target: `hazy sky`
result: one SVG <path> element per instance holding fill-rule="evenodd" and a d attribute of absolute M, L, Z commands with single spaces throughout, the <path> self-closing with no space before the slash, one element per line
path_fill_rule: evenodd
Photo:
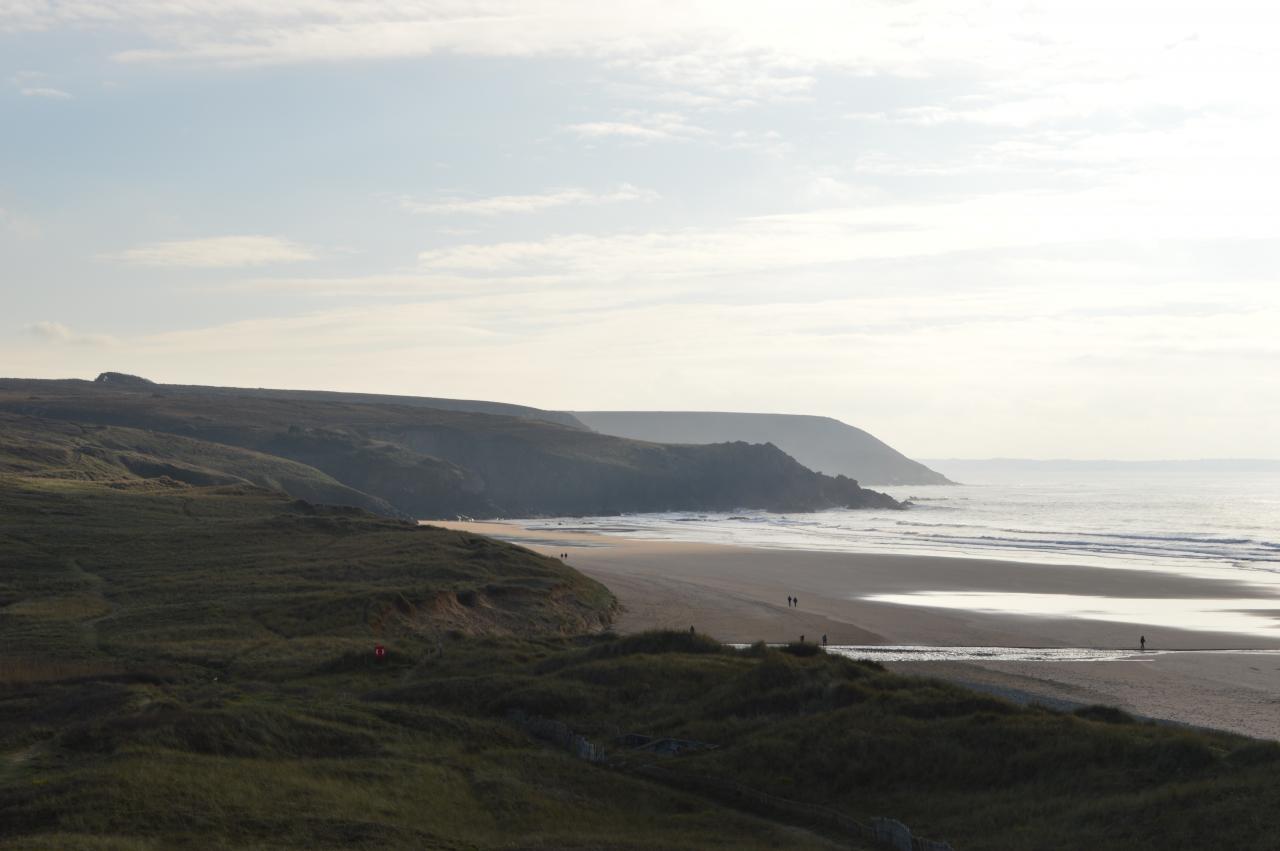
<path fill-rule="evenodd" d="M 446 2 L 399 0 L 0 0 L 0 375 L 89 377 L 111 368 L 170 382 L 325 388 L 508 400 L 552 408 L 711 409 L 826 414 L 865 427 L 913 456 L 1280 457 L 1280 62 L 1273 5 L 1261 2 L 690 2 Z"/>

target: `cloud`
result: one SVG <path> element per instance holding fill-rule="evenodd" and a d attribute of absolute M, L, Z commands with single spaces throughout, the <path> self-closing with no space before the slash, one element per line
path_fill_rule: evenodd
<path fill-rule="evenodd" d="M 539 194 L 494 196 L 476 199 L 451 198 L 432 202 L 425 202 L 407 198 L 400 199 L 402 208 L 416 214 L 465 215 L 489 216 L 540 212 L 552 208 L 568 206 L 589 206 L 623 202 L 656 200 L 659 196 L 651 190 L 641 189 L 630 184 L 622 184 L 614 192 L 594 193 L 583 189 L 567 188 Z"/>
<path fill-rule="evenodd" d="M 812 97 L 825 73 L 885 78 L 964 80 L 968 89 L 957 97 L 925 98 L 923 103 L 850 105 L 857 112 L 923 125 L 965 122 L 1014 127 L 1102 112 L 1130 113 L 1155 105 L 1249 104 L 1269 108 L 1270 91 L 1257 81 L 1270 78 L 1274 13 L 1251 0 L 1163 4 L 1156 15 L 1150 3 L 983 0 L 810 0 L 801 12 L 782 0 L 654 0 L 641 4 L 604 4 L 590 0 L 283 0 L 269 4 L 247 0 L 144 0 L 29 2 L 0 2 L 0 30 L 98 29 L 127 34 L 132 46 L 114 55 L 122 63 L 174 63 L 232 67 L 454 55 L 478 57 L 569 58 L 599 62 L 614 78 L 655 99 L 708 108 Z M 621 120 L 583 123 L 584 133 L 654 139 L 656 131 L 642 123 Z"/>
<path fill-rule="evenodd" d="M 549 285 L 521 293 L 460 292 L 450 297 L 348 306 L 291 316 L 254 319 L 132 338 L 121 354 L 136 372 L 175 380 L 257 386 L 278 385 L 503 399 L 556 408 L 761 409 L 836 416 L 881 434 L 909 451 L 948 449 L 970 453 L 1124 452 L 1134 457 L 1275 453 L 1270 426 L 1280 414 L 1274 364 L 1279 355 L 1280 291 L 1265 284 L 1114 285 L 1083 288 L 1067 280 L 1035 289 L 940 285 L 930 292 L 840 293 L 809 301 L 775 289 L 766 299 L 737 304 L 727 293 L 651 302 L 625 288 L 569 289 Z M 92 371 L 96 363 L 70 349 L 43 362 Z M 1105 407 L 1111 412 L 1081 431 L 1078 411 Z M 937 427 L 970 419 L 986 424 L 976 429 Z M 422 370 L 423 363 L 449 363 L 448 370 Z M 634 372 L 644 381 L 619 380 Z"/>
<path fill-rule="evenodd" d="M 119 345 L 119 340 L 109 335 L 92 333 L 88 334 L 76 332 L 64 324 L 51 321 L 40 321 L 28 325 L 26 330 L 34 336 L 50 342 L 78 345 L 103 346 L 114 346 Z"/>
<path fill-rule="evenodd" d="M 41 71 L 29 70 L 22 70 L 17 72 L 10 77 L 10 83 L 18 89 L 20 95 L 27 97 L 33 97 L 53 99 L 69 99 L 73 96 L 65 90 L 43 84 L 48 75 Z M 4 12 L 0 12 L 2 18 Z"/>
<path fill-rule="evenodd" d="M 35 239 L 41 236 L 42 230 L 37 223 L 4 208 L 0 208 L 0 235 L 10 234 L 20 239 Z"/>
<path fill-rule="evenodd" d="M 684 141 L 708 136 L 709 132 L 704 128 L 691 124 L 680 114 L 667 112 L 650 113 L 629 110 L 624 120 L 583 122 L 567 125 L 564 129 L 582 138 L 591 140 L 611 137 L 638 143 Z"/>
<path fill-rule="evenodd" d="M 315 260 L 316 254 L 306 246 L 282 238 L 254 235 L 242 235 L 150 243 L 116 253 L 103 255 L 104 259 L 142 266 L 198 268 L 230 268 Z"/>
<path fill-rule="evenodd" d="M 50 87 L 24 87 L 19 90 L 21 95 L 27 97 L 35 97 L 53 99 L 68 99 L 73 98 L 71 94 L 63 90 Z"/>
<path fill-rule="evenodd" d="M 1109 243 L 1121 241 L 1269 239 L 1280 226 L 1280 213 L 1268 204 L 1277 178 L 1258 178 L 1262 189 L 1254 203 L 1244 204 L 1238 187 L 1206 177 L 1137 174 L 1123 182 L 1081 190 L 1049 191 L 1014 191 L 934 201 L 871 203 L 804 212 L 743 218 L 721 226 L 607 234 L 559 234 L 535 240 L 459 244 L 420 252 L 420 268 L 434 273 L 535 275 L 553 273 L 587 282 L 605 280 L 642 282 L 659 279 L 757 275 L 828 267 L 876 258 L 904 258 L 1086 243 Z"/>

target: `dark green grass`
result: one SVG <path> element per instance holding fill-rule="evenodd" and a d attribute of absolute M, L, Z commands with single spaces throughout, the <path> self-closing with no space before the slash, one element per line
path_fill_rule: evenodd
<path fill-rule="evenodd" d="M 115 426 L 91 425 L 0 412 L 0 474 L 106 482 L 113 481 L 169 478 L 191 485 L 250 484 L 284 492 L 300 498 L 318 502 L 351 505 L 392 517 L 397 512 L 386 501 L 350 488 L 318 469 L 286 459 L 246 449 L 169 434 Z"/>
<path fill-rule="evenodd" d="M 368 699 L 370 694 L 437 676 L 443 689 L 456 673 L 533 666 L 582 640 L 571 637 L 606 625 L 614 603 L 607 590 L 558 562 L 491 539 L 305 504 L 246 486 L 199 488 L 152 481 L 96 482 L 3 477 L 0 488 L 0 846 L 24 848 L 702 848 L 832 847 L 826 840 L 751 817 L 648 782 L 603 772 L 534 741 L 495 713 Z M 390 650 L 380 663 L 371 653 L 376 642 Z"/>
<path fill-rule="evenodd" d="M 626 731 L 716 743 L 716 749 L 660 761 L 668 770 L 740 783 L 793 800 L 824 805 L 863 818 L 882 814 L 902 819 L 923 835 L 949 839 L 962 849 L 1019 849 L 1268 848 L 1280 829 L 1280 745 L 1135 721 L 1114 710 L 1096 709 L 1074 714 L 1020 706 L 938 682 L 892 675 L 876 665 L 818 654 L 799 658 L 782 650 L 731 651 L 688 633 L 660 633 L 609 640 L 587 647 L 565 649 L 521 665 L 508 659 L 491 671 L 461 650 L 450 664 L 415 673 L 408 683 L 370 694 L 371 699 L 493 716 L 514 707 L 560 719 L 603 743 Z"/>
<path fill-rule="evenodd" d="M 250 450 L 313 468 L 363 495 L 371 495 L 414 517 L 566 515 L 683 508 L 702 510 L 753 507 L 777 510 L 812 510 L 829 507 L 898 506 L 890 497 L 859 488 L 851 479 L 815 474 L 775 447 L 738 442 L 707 445 L 671 445 L 624 439 L 537 419 L 394 404 L 368 396 L 291 394 L 272 396 L 218 388 L 113 385 L 79 381 L 0 379 L 0 413 L 60 422 L 75 430 L 97 426 L 128 427 L 139 434 L 170 435 Z M 281 478 L 280 485 L 297 497 L 322 499 L 291 488 Z M 147 469 L 157 469 L 165 463 L 152 454 Z M 324 499 L 378 509 L 335 496 Z M 295 476 L 298 486 L 316 483 Z"/>
<path fill-rule="evenodd" d="M 1063 713 L 1015 705 L 933 681 L 894 676 L 874 664 L 758 646 L 739 652 L 689 632 L 601 635 L 614 602 L 606 590 L 557 561 L 484 538 L 303 503 L 252 486 L 195 487 L 163 480 L 91 481 L 0 476 L 0 846 L 24 848 L 831 848 L 825 826 L 800 816 L 790 828 L 714 793 L 685 791 L 700 777 L 826 806 L 855 817 L 892 816 L 961 850 L 1271 848 L 1280 832 L 1280 744 L 1138 722 L 1106 707 Z M 615 749 L 626 769 L 594 767 L 535 741 L 506 719 L 512 709 L 561 720 L 606 748 L 627 732 L 711 742 L 716 748 L 667 759 Z M 659 785 L 636 772 L 653 761 L 675 775 Z M 374 660 L 373 643 L 388 647 L 387 659 Z"/>

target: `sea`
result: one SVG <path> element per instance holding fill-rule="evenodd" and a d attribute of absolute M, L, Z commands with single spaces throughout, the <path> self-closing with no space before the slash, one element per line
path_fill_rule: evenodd
<path fill-rule="evenodd" d="M 906 510 L 830 510 L 811 513 L 775 513 L 751 510 L 727 512 L 671 512 L 521 521 L 528 528 L 590 531 L 636 538 L 730 544 L 762 548 L 911 554 L 1195 572 L 1204 569 L 1230 573 L 1259 572 L 1280 576 L 1280 472 L 1052 472 L 994 470 L 976 474 L 956 485 L 876 487 L 909 505 Z"/>
<path fill-rule="evenodd" d="M 905 510 L 832 510 L 813 513 L 727 512 L 669 512 L 600 517 L 547 518 L 519 521 L 527 529 L 594 532 L 633 538 L 730 544 L 757 548 L 904 554 L 1150 570 L 1224 581 L 1222 594 L 1205 599 L 1117 598 L 1089 595 L 935 591 L 866 597 L 885 603 L 1150 624 L 1161 627 L 1246 634 L 1280 640 L 1280 472 L 1119 470 L 1017 470 L 994 469 L 967 470 L 959 485 L 878 487 L 909 505 Z M 1254 587 L 1255 593 L 1237 597 L 1238 582 Z"/>

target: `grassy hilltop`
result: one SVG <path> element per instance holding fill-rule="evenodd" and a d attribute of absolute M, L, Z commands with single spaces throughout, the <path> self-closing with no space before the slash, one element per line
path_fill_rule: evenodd
<path fill-rule="evenodd" d="M 867 848 L 865 838 L 841 833 L 812 803 L 863 821 L 877 815 L 902 819 L 919 834 L 951 841 L 957 850 L 1270 848 L 1280 831 L 1280 744 L 1138 722 L 1101 707 L 1070 714 L 1025 707 L 820 653 L 815 647 L 728 649 L 698 634 L 658 633 L 619 638 L 606 632 L 617 604 L 608 590 L 558 561 L 494 540 L 296 499 L 267 484 L 292 477 L 334 488 L 319 471 L 173 435 L 0 417 L 0 847 L 37 849 L 301 848 L 524 849 Z M 592 765 L 540 740 L 509 719 L 513 711 L 560 721 L 609 752 L 609 765 Z M 694 740 L 716 747 L 671 757 L 630 749 L 619 740 L 626 733 Z"/>
<path fill-rule="evenodd" d="M 416 517 L 450 517 L 461 514 L 479 517 L 617 513 L 626 511 L 763 509 L 797 511 L 842 507 L 898 507 L 889 496 L 862 488 L 852 479 L 815 474 L 772 445 L 739 442 L 708 445 L 671 445 L 624 439 L 588 431 L 579 426 L 537 418 L 383 402 L 381 397 L 352 394 L 309 394 L 132 383 L 0 379 L 0 411 L 23 417 L 137 429 L 245 449 L 306 465 L 364 495 L 361 499 L 385 501 L 396 511 Z"/>

